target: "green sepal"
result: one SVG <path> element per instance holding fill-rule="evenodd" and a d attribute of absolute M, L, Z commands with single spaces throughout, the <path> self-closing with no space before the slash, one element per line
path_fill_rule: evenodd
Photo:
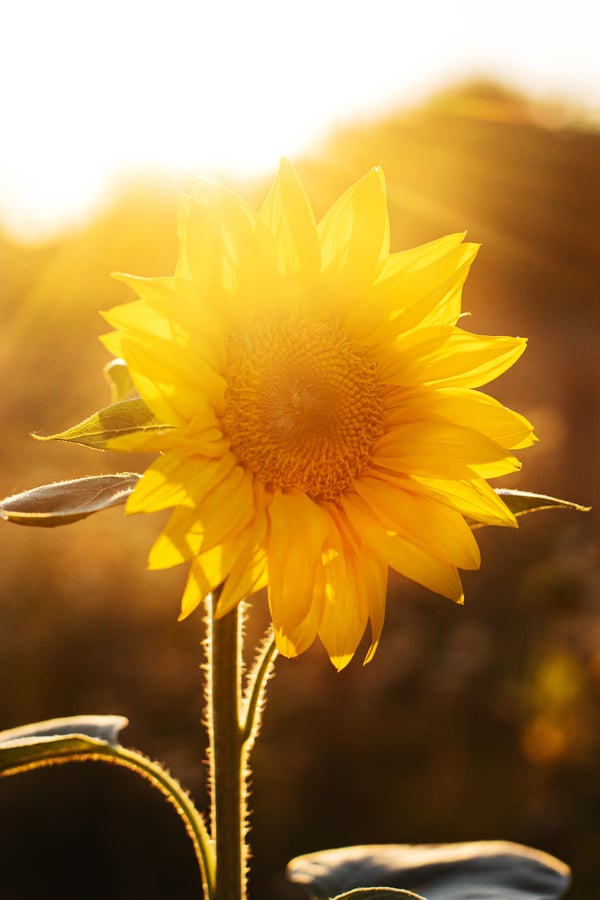
<path fill-rule="evenodd" d="M 497 488 L 495 491 L 516 517 L 529 513 L 543 510 L 560 508 L 581 511 L 589 511 L 590 507 L 583 506 L 573 502 L 541 494 L 517 490 Z"/>
<path fill-rule="evenodd" d="M 161 434 L 174 428 L 157 420 L 152 411 L 140 397 L 126 400 L 122 400 L 100 410 L 74 426 L 62 432 L 47 436 L 32 435 L 37 439 L 43 441 L 55 440 L 76 443 L 95 449 L 107 449 L 111 440 L 142 433 L 148 435 L 155 433 Z"/>
<path fill-rule="evenodd" d="M 0 518 L 21 525 L 43 527 L 53 527 L 72 523 L 93 514 L 115 506 L 125 504 L 141 477 L 139 473 L 122 473 L 86 477 L 44 485 L 6 498 L 0 502 Z"/>
<path fill-rule="evenodd" d="M 304 885 L 311 897 L 320 900 L 360 897 L 376 900 L 392 900 L 391 889 L 424 892 L 428 900 L 463 900 L 467 897 L 495 900 L 509 897 L 513 900 L 556 900 L 566 892 L 570 883 L 570 871 L 568 866 L 553 856 L 516 843 L 501 841 L 481 841 L 469 843 L 419 845 L 366 845 L 320 851 L 295 858 L 288 864 L 287 875 L 291 881 Z M 387 893 L 358 893 L 357 889 L 384 887 Z"/>
<path fill-rule="evenodd" d="M 130 375 L 126 362 L 121 359 L 117 358 L 112 360 L 103 367 L 103 374 L 110 388 L 111 398 L 112 403 L 116 403 L 134 397 L 137 393 L 136 387 Z"/>

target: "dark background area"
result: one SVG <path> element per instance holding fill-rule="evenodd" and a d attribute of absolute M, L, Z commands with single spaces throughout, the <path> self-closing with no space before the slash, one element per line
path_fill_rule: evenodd
<path fill-rule="evenodd" d="M 527 843 L 560 856 L 575 869 L 571 900 L 595 900 L 600 886 L 600 593 L 597 513 L 553 511 L 521 519 L 521 530 L 481 529 L 482 571 L 465 575 L 466 603 L 464 609 L 393 577 L 382 644 L 373 662 L 363 669 L 360 655 L 338 675 L 318 645 L 296 661 L 278 660 L 260 739 L 254 751 L 251 896 L 266 900 L 304 895 L 283 878 L 286 861 L 303 852 L 355 843 L 412 843 L 503 838 Z M 319 216 L 343 190 L 375 164 L 383 165 L 388 185 L 393 249 L 400 250 L 464 228 L 483 247 L 465 286 L 466 327 L 480 333 L 527 335 L 530 348 L 519 363 L 488 390 L 533 420 L 541 442 L 523 453 L 523 472 L 501 484 L 560 496 L 599 507 L 600 383 L 598 266 L 600 258 L 600 134 L 565 111 L 542 109 L 499 87 L 481 83 L 446 92 L 419 109 L 347 128 L 296 165 Z M 46 531 L 3 525 L 0 538 L 0 729 L 61 715 L 116 712 L 131 719 L 122 741 L 164 762 L 204 808 L 206 767 L 202 714 L 202 615 L 176 623 L 185 571 L 146 572 L 146 554 L 162 523 L 161 515 L 126 519 L 117 508 L 67 528 Z M 40 246 L 24 246 L 0 235 L 1 485 L 3 496 L 63 477 L 144 468 L 149 458 L 99 453 L 67 445 L 37 444 L 27 434 L 61 431 L 109 401 L 101 370 L 108 358 L 95 337 L 106 329 L 97 312 L 130 297 L 108 274 L 118 270 L 147 275 L 172 273 L 176 257 L 175 191 L 191 184 L 157 179 L 127 186 L 90 225 Z M 29 900 L 40 897 L 192 898 L 200 891 L 193 853 L 176 814 L 132 773 L 87 763 L 0 779 L 0 900 Z M 266 622 L 265 598 L 254 601 L 248 635 L 257 641 Z M 260 204 L 269 185 L 257 182 L 234 185 L 252 204 Z"/>

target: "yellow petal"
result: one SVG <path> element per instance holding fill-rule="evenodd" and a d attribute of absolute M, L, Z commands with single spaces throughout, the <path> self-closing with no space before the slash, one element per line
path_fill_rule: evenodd
<path fill-rule="evenodd" d="M 189 499 L 187 504 L 174 510 L 161 534 L 150 551 L 149 566 L 152 570 L 171 567 L 208 551 L 220 543 L 236 536 L 252 518 L 254 507 L 251 487 L 248 476 L 235 464 L 233 458 L 229 455 L 221 460 L 210 461 L 199 467 L 203 470 L 189 485 Z"/>
<path fill-rule="evenodd" d="M 207 596 L 221 584 L 228 571 L 226 559 L 227 549 L 223 546 L 214 548 L 200 558 L 195 559 L 191 566 L 181 602 L 181 610 L 178 618 L 179 622 L 186 618 L 204 601 Z"/>
<path fill-rule="evenodd" d="M 205 533 L 202 545 L 204 551 L 224 540 L 244 527 L 253 517 L 255 510 L 251 476 L 237 465 L 228 477 L 216 485 L 212 489 L 199 503 L 199 511 L 202 518 Z"/>
<path fill-rule="evenodd" d="M 245 327 L 252 319 L 264 298 L 270 298 L 273 292 L 273 284 L 278 274 L 274 244 L 270 232 L 254 211 L 231 191 L 212 179 L 199 178 L 194 185 L 184 239 L 186 256 L 193 283 L 210 297 L 214 307 L 219 309 L 232 328 Z"/>
<path fill-rule="evenodd" d="M 264 548 L 268 525 L 266 513 L 264 491 L 255 485 L 254 498 L 255 514 L 244 530 L 233 538 L 232 542 L 236 550 L 236 557 L 219 598 L 215 613 L 217 617 L 223 616 L 243 600 L 267 585 L 268 580 L 267 557 Z"/>
<path fill-rule="evenodd" d="M 339 670 L 350 661 L 363 634 L 368 620 L 368 606 L 366 598 L 355 582 L 355 573 L 351 558 L 353 552 L 347 541 L 343 541 L 337 530 L 332 528 L 335 538 L 330 537 L 329 557 L 325 565 L 326 597 L 318 634 L 334 666 Z"/>
<path fill-rule="evenodd" d="M 234 536 L 250 522 L 255 512 L 251 477 L 238 466 L 233 466 L 226 476 L 211 484 L 207 490 L 203 479 L 201 496 L 195 497 L 195 506 L 197 513 L 197 522 L 187 536 L 188 544 L 194 548 L 195 553 L 203 553 Z"/>
<path fill-rule="evenodd" d="M 225 581 L 225 588 L 220 595 L 215 614 L 218 618 L 223 616 L 243 599 L 262 586 L 258 583 L 262 573 L 257 572 L 258 564 L 252 566 L 245 557 L 241 561 L 235 547 L 235 541 L 213 548 L 193 561 L 182 598 L 179 621 L 186 618 L 220 585 Z M 234 579 L 236 589 L 244 591 L 241 596 L 232 598 L 231 588 L 227 594 L 226 590 L 232 579 Z M 240 579 L 236 573 L 241 568 L 245 577 Z M 266 560 L 262 558 L 262 572 L 266 570 Z"/>
<path fill-rule="evenodd" d="M 148 567 L 153 570 L 169 568 L 178 565 L 191 559 L 199 554 L 204 534 L 195 505 L 194 507 L 178 507 L 173 510 L 163 530 L 156 540 L 150 551 L 148 562 Z"/>
<path fill-rule="evenodd" d="M 243 256 L 253 272 L 254 266 L 247 258 L 256 244 L 255 233 L 256 213 L 237 196 L 217 181 L 207 178 L 197 178 L 194 184 L 184 223 L 183 238 L 192 281 L 209 292 L 235 289 Z"/>
<path fill-rule="evenodd" d="M 325 215 L 318 226 L 322 257 L 322 270 L 328 282 L 333 283 L 342 298 L 349 290 L 354 297 L 375 278 L 383 261 L 389 252 L 389 228 L 384 177 L 381 169 L 373 169 L 342 195 Z"/>
<path fill-rule="evenodd" d="M 201 297 L 192 282 L 176 278 L 144 278 L 118 273 L 113 276 L 136 292 L 144 304 L 129 303 L 112 309 L 103 315 L 115 328 L 135 332 L 144 332 L 175 341 L 216 370 L 223 369 L 226 360 L 224 325 L 210 302 L 211 297 Z"/>
<path fill-rule="evenodd" d="M 417 547 L 406 540 L 388 531 L 374 517 L 358 495 L 349 494 L 341 497 L 341 505 L 350 522 L 356 531 L 375 553 L 383 558 L 391 568 L 403 575 L 437 593 L 459 603 L 463 602 L 462 586 L 456 568 Z"/>
<path fill-rule="evenodd" d="M 500 336 L 482 336 L 463 331 L 457 328 L 440 327 L 416 329 L 398 338 L 393 349 L 380 364 L 379 375 L 382 382 L 404 386 L 423 385 L 437 385 L 447 387 L 478 387 L 496 378 L 514 364 L 527 347 L 524 339 Z"/>
<path fill-rule="evenodd" d="M 197 461 L 192 459 L 182 458 L 177 454 L 167 453 L 154 461 L 146 470 L 128 500 L 126 509 L 129 514 L 144 512 L 154 512 L 180 505 L 192 506 L 193 502 L 190 492 L 191 486 L 196 479 L 199 468 Z"/>
<path fill-rule="evenodd" d="M 372 658 L 379 640 L 383 623 L 387 577 L 387 566 L 362 544 L 358 543 L 355 533 L 349 528 L 347 520 L 332 506 L 331 514 L 336 523 L 336 534 L 325 568 L 327 592 L 318 634 L 335 667 L 340 671 L 351 660 L 364 633 L 367 622 L 370 618 L 373 639 L 368 658 Z"/>
<path fill-rule="evenodd" d="M 192 419 L 187 427 L 175 430 L 178 441 L 178 449 L 183 454 L 195 454 L 206 458 L 215 459 L 227 456 L 229 441 L 224 437 L 220 427 L 215 424 L 216 420 L 211 409 L 205 409 L 200 412 Z"/>
<path fill-rule="evenodd" d="M 480 565 L 480 552 L 472 531 L 459 513 L 420 493 L 415 493 L 376 478 L 366 477 L 355 482 L 356 490 L 376 516 L 386 527 L 432 555 L 454 566 L 466 569 L 477 569 Z"/>
<path fill-rule="evenodd" d="M 321 621 L 325 599 L 325 593 L 326 585 L 323 567 L 318 565 L 315 575 L 315 579 L 312 588 L 312 599 L 306 616 L 294 626 L 285 630 L 274 626 L 274 635 L 278 652 L 288 658 L 293 658 L 305 652 L 313 643 L 317 636 L 319 625 Z"/>
<path fill-rule="evenodd" d="M 462 304 L 462 289 L 478 250 L 478 244 L 467 243 L 458 248 L 443 261 L 448 272 L 435 274 L 428 271 L 431 281 L 426 291 L 426 284 L 418 285 L 418 275 L 413 276 L 413 284 L 405 284 L 403 290 L 414 297 L 413 303 L 409 307 L 394 315 L 393 323 L 397 333 L 405 332 L 415 327 L 427 327 L 455 325 L 460 317 Z"/>
<path fill-rule="evenodd" d="M 171 319 L 166 319 L 160 315 L 144 300 L 128 302 L 102 313 L 103 318 L 113 327 L 121 331 L 131 331 L 143 334 L 157 336 L 169 340 L 181 342 L 187 337 L 177 322 Z M 125 280 L 125 275 L 117 280 Z"/>
<path fill-rule="evenodd" d="M 376 283 L 384 282 L 391 279 L 395 279 L 400 274 L 408 274 L 417 271 L 425 274 L 429 267 L 434 266 L 464 242 L 466 232 L 459 232 L 450 234 L 418 246 L 390 254 Z"/>
<path fill-rule="evenodd" d="M 204 361 L 198 358 L 179 345 L 156 337 L 129 336 L 122 338 L 121 347 L 131 376 L 143 399 L 162 420 L 172 424 L 186 424 L 198 413 L 209 407 L 219 412 L 223 411 L 226 380 Z"/>
<path fill-rule="evenodd" d="M 385 614 L 388 576 L 388 567 L 378 554 L 374 553 L 365 546 L 359 556 L 357 563 L 357 573 L 362 583 L 362 589 L 367 597 L 369 605 L 369 614 L 371 629 L 371 642 L 364 660 L 365 665 L 372 660 L 378 647 L 383 629 Z"/>
<path fill-rule="evenodd" d="M 298 635 L 295 630 L 308 620 L 313 598 L 317 570 L 321 567 L 321 554 L 330 529 L 329 519 L 319 506 L 302 493 L 286 494 L 276 490 L 268 509 L 269 531 L 267 551 L 268 555 L 269 601 L 275 634 L 279 644 L 289 650 L 288 641 L 297 653 L 308 628 L 308 623 Z M 315 638 L 313 633 L 308 639 Z"/>
<path fill-rule="evenodd" d="M 178 193 L 177 198 L 177 233 L 179 241 L 179 252 L 175 272 L 175 277 L 188 280 L 191 280 L 191 273 L 187 256 L 187 236 L 189 229 L 189 224 L 191 205 L 191 198 L 188 194 Z"/>
<path fill-rule="evenodd" d="M 239 603 L 258 591 L 267 586 L 268 581 L 267 560 L 264 550 L 258 549 L 253 553 L 249 553 L 240 558 L 232 569 L 228 576 L 218 602 L 215 612 L 215 617 L 221 617 L 225 615 Z"/>
<path fill-rule="evenodd" d="M 278 173 L 260 213 L 260 219 L 267 225 L 274 239 L 280 271 L 287 276 L 293 277 L 297 276 L 304 282 L 312 282 L 319 274 L 321 262 L 321 252 L 314 215 L 303 186 L 294 168 L 286 159 L 282 159 Z"/>
<path fill-rule="evenodd" d="M 442 421 L 424 420 L 389 428 L 373 448 L 371 464 L 387 468 L 402 474 L 449 478 L 468 479 L 474 472 L 481 474 L 483 468 L 492 469 L 496 467 L 503 472 L 518 471 L 521 463 L 508 450 L 474 429 L 463 427 Z"/>
<path fill-rule="evenodd" d="M 118 332 L 109 332 L 111 333 L 104 334 L 99 337 L 100 341 L 108 351 L 116 357 L 121 358 L 123 357 L 122 346 L 122 335 Z"/>
<path fill-rule="evenodd" d="M 383 340 L 416 327 L 427 327 L 439 325 L 454 326 L 460 316 L 462 288 L 479 246 L 471 243 L 460 244 L 461 235 L 453 235 L 434 244 L 439 245 L 438 252 L 417 256 L 417 262 L 410 263 L 410 251 L 407 259 L 404 253 L 391 255 L 385 262 L 379 277 L 366 294 L 364 303 L 356 305 L 349 313 L 357 333 L 363 338 Z"/>
<path fill-rule="evenodd" d="M 181 443 L 176 429 L 166 427 L 162 429 L 156 429 L 134 432 L 110 439 L 106 441 L 105 449 L 129 452 L 161 452 L 177 449 Z"/>
<path fill-rule="evenodd" d="M 443 388 L 441 389 L 413 389 L 409 392 L 404 390 L 389 394 L 386 404 L 386 423 L 388 427 L 414 422 L 427 418 L 443 419 L 447 422 L 473 429 L 481 433 L 503 447 L 510 449 L 524 448 L 536 442 L 532 424 L 523 416 L 508 408 L 486 394 L 471 389 L 457 388 Z"/>
<path fill-rule="evenodd" d="M 215 616 L 220 617 L 224 615 L 242 600 L 264 585 L 266 570 L 266 555 L 256 545 L 263 541 L 266 528 L 266 522 L 264 514 L 230 539 L 221 543 L 202 553 L 194 560 L 182 602 L 181 618 L 185 618 L 207 595 L 223 584 L 223 589 L 219 597 L 215 611 Z"/>
<path fill-rule="evenodd" d="M 500 496 L 481 478 L 475 478 L 469 481 L 449 480 L 441 480 L 416 476 L 411 479 L 418 484 L 420 491 L 433 499 L 437 500 L 454 509 L 473 521 L 497 526 L 518 527 L 517 519 L 502 500 Z"/>

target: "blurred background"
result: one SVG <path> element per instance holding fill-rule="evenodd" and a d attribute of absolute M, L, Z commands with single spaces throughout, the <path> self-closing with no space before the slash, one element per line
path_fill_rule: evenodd
<path fill-rule="evenodd" d="M 363 669 L 360 655 L 338 675 L 319 646 L 295 661 L 279 660 L 260 739 L 254 753 L 251 896 L 264 900 L 302 897 L 302 890 L 285 882 L 285 863 L 298 853 L 355 843 L 436 842 L 504 838 L 530 844 L 559 856 L 574 868 L 573 900 L 594 900 L 600 886 L 600 571 L 598 561 L 600 386 L 598 262 L 600 258 L 600 66 L 588 2 L 475 4 L 422 3 L 417 11 L 398 2 L 218 5 L 188 2 L 83 4 L 22 2 L 0 12 L 0 258 L 1 496 L 61 478 L 145 467 L 148 458 L 104 454 L 67 445 L 38 445 L 28 434 L 60 431 L 108 402 L 99 310 L 130 298 L 109 273 L 170 274 L 176 258 L 175 195 L 199 173 L 223 177 L 251 203 L 261 204 L 282 152 L 294 160 L 318 214 L 374 164 L 385 167 L 395 250 L 462 229 L 483 246 L 464 290 L 474 332 L 528 336 L 530 348 L 517 366 L 491 387 L 492 394 L 532 419 L 541 442 L 523 453 L 524 471 L 502 485 L 552 494 L 595 506 L 591 513 L 550 512 L 522 519 L 519 532 L 481 528 L 482 570 L 466 574 L 464 609 L 393 578 L 383 641 L 374 662 Z M 5 525 L 0 534 L 0 728 L 77 713 L 120 713 L 131 719 L 123 741 L 165 762 L 204 806 L 206 773 L 202 715 L 202 616 L 175 622 L 185 571 L 147 573 L 146 554 L 162 523 L 161 516 L 126 520 L 117 508 L 64 529 L 46 531 Z M 0 900 L 60 897 L 77 885 L 88 898 L 192 898 L 199 890 L 194 858 L 176 814 L 134 776 L 92 763 L 0 780 Z M 248 634 L 257 639 L 266 623 L 265 599 L 254 601 Z"/>

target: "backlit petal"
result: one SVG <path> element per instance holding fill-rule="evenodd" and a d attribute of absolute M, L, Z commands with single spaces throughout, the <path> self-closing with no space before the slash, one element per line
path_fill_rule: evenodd
<path fill-rule="evenodd" d="M 127 304 L 114 308 L 103 315 L 112 326 L 121 330 L 137 332 L 143 331 L 175 341 L 217 370 L 223 368 L 226 358 L 224 325 L 210 301 L 211 297 L 201 297 L 196 286 L 191 281 L 174 278 L 145 278 L 117 273 L 114 278 L 126 284 L 137 293 L 146 306 Z M 129 306 L 130 314 L 126 312 Z"/>
<path fill-rule="evenodd" d="M 520 338 L 479 336 L 457 328 L 433 327 L 421 330 L 416 329 L 398 338 L 393 349 L 382 360 L 379 371 L 381 380 L 385 383 L 407 386 L 420 385 L 437 385 L 447 387 L 478 387 L 496 378 L 509 368 L 522 354 L 526 347 L 526 341 Z"/>
<path fill-rule="evenodd" d="M 276 491 L 268 508 L 269 528 L 267 551 L 268 556 L 269 602 L 277 641 L 283 652 L 290 651 L 285 642 L 291 642 L 295 648 L 302 639 L 302 633 L 297 634 L 297 629 L 309 615 L 312 602 L 316 572 L 321 564 L 321 554 L 329 532 L 330 524 L 327 516 L 320 508 L 303 494 L 286 494 Z M 302 539 L 298 541 L 297 534 L 302 534 Z"/>
<path fill-rule="evenodd" d="M 304 282 L 313 282 L 319 272 L 321 264 L 321 252 L 314 215 L 303 186 L 294 168 L 286 159 L 282 159 L 278 173 L 260 213 L 260 218 L 267 226 L 272 234 L 276 249 L 278 262 L 282 274 L 300 279 Z"/>
<path fill-rule="evenodd" d="M 248 524 L 255 514 L 255 503 L 251 476 L 237 465 L 223 480 L 216 484 L 197 502 L 198 512 L 203 524 L 203 536 L 201 550 L 205 551 L 226 540 Z"/>
<path fill-rule="evenodd" d="M 224 585 L 215 610 L 216 617 L 224 615 L 242 600 L 266 584 L 266 558 L 264 552 L 257 548 L 264 538 L 266 523 L 264 514 L 230 539 L 223 542 L 202 553 L 194 560 L 183 597 L 180 619 L 189 615 L 206 596 L 220 585 Z"/>
<path fill-rule="evenodd" d="M 203 293 L 210 297 L 214 307 L 219 308 L 231 327 L 244 327 L 252 318 L 261 301 L 271 293 L 273 282 L 277 273 L 275 249 L 272 238 L 267 228 L 254 211 L 236 195 L 212 179 L 200 178 L 194 182 L 186 231 L 184 236 L 185 252 L 192 280 Z"/>
<path fill-rule="evenodd" d="M 128 333 L 122 340 L 122 350 L 128 364 L 129 371 L 142 397 L 161 419 L 170 424 L 185 424 L 206 406 L 218 412 L 223 410 L 226 381 L 207 364 L 176 344 L 157 337 L 146 338 Z"/>
<path fill-rule="evenodd" d="M 368 655 L 370 659 L 378 643 L 383 625 L 387 579 L 387 565 L 358 540 L 344 517 L 333 506 L 331 514 L 336 523 L 335 538 L 330 547 L 331 552 L 326 565 L 327 593 L 318 634 L 335 667 L 340 670 L 350 662 L 364 633 L 367 621 L 371 620 L 372 644 Z"/>
<path fill-rule="evenodd" d="M 160 511 L 177 505 L 193 506 L 191 492 L 199 473 L 202 478 L 202 469 L 193 458 L 182 458 L 176 454 L 167 454 L 158 458 L 148 467 L 129 498 L 127 504 L 127 513 Z"/>
<path fill-rule="evenodd" d="M 520 448 L 532 445 L 536 440 L 531 423 L 523 416 L 508 408 L 489 396 L 478 391 L 463 388 L 421 389 L 417 388 L 399 395 L 390 394 L 387 402 L 388 410 L 386 421 L 389 428 L 399 425 L 421 420 L 426 417 L 433 419 L 443 419 L 447 422 L 477 430 L 496 443 L 508 449 Z"/>
<path fill-rule="evenodd" d="M 414 252 L 394 254 L 388 258 L 378 278 L 366 294 L 364 304 L 357 305 L 350 310 L 349 314 L 353 327 L 362 338 L 384 340 L 416 327 L 425 327 L 439 325 L 454 326 L 460 316 L 462 287 L 478 249 L 478 245 L 470 243 L 460 244 L 461 235 L 453 235 L 434 244 L 436 250 L 422 256 L 418 255 L 414 261 L 409 254 Z"/>
<path fill-rule="evenodd" d="M 480 564 L 480 553 L 472 531 L 459 513 L 416 491 L 412 491 L 403 486 L 396 487 L 389 483 L 373 477 L 366 477 L 356 482 L 356 489 L 372 512 L 387 528 L 425 550 L 431 550 L 437 557 L 454 566 L 466 569 L 478 569 Z"/>
<path fill-rule="evenodd" d="M 456 567 L 446 563 L 408 541 L 389 531 L 372 515 L 367 505 L 356 495 L 348 495 L 341 500 L 343 509 L 353 527 L 374 553 L 381 556 L 391 568 L 403 575 L 437 593 L 459 603 L 464 602 L 462 586 Z"/>
<path fill-rule="evenodd" d="M 218 618 L 230 612 L 239 603 L 258 591 L 267 586 L 268 580 L 267 558 L 263 549 L 257 549 L 253 554 L 249 552 L 245 555 L 240 557 L 229 573 L 222 592 L 219 598 L 215 614 Z"/>
<path fill-rule="evenodd" d="M 381 169 L 374 169 L 344 193 L 328 211 L 319 224 L 318 229 L 321 246 L 323 272 L 328 282 L 334 286 L 341 296 L 348 291 L 354 296 L 374 279 L 389 251 L 389 229 L 384 178 Z"/>
<path fill-rule="evenodd" d="M 419 490 L 424 494 L 435 499 L 456 510 L 474 522 L 484 523 L 499 526 L 518 527 L 516 518 L 499 496 L 483 478 L 475 478 L 469 481 L 445 480 L 413 476 L 413 480 L 419 485 Z"/>
<path fill-rule="evenodd" d="M 520 468 L 520 462 L 508 450 L 474 429 L 426 418 L 424 421 L 411 422 L 391 428 L 381 438 L 373 450 L 373 464 L 387 468 L 403 474 L 411 474 L 445 478 L 456 478 L 463 479 L 485 467 L 498 466 L 502 472 L 515 471 Z"/>

